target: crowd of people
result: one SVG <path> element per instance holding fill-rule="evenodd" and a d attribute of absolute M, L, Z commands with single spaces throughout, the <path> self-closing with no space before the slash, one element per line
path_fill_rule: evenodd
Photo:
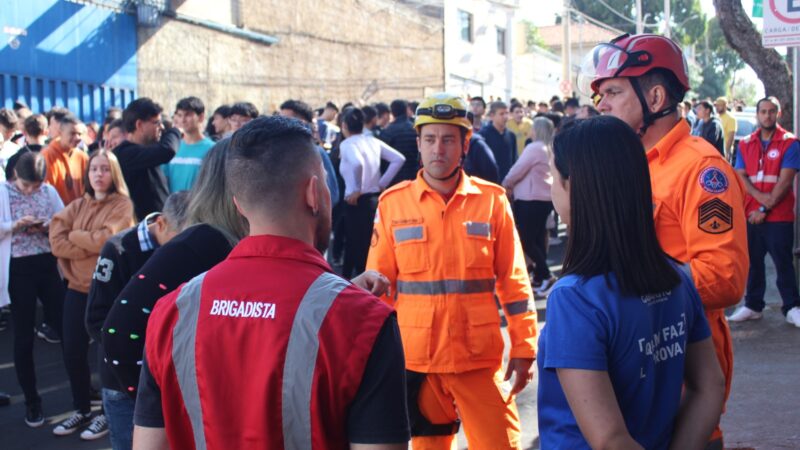
<path fill-rule="evenodd" d="M 683 101 L 690 88 L 680 47 L 666 37 L 625 36 L 596 48 L 587 87 L 593 104 L 555 97 L 548 102 L 471 98 L 442 93 L 420 100 L 363 105 L 327 103 L 316 111 L 302 100 L 290 99 L 265 116 L 249 101 L 219 107 L 209 115 L 201 98 L 182 98 L 168 118 L 159 104 L 145 97 L 109 111 L 103 124 L 85 124 L 60 106 L 36 115 L 24 105 L 0 110 L 0 177 L 0 305 L 11 311 L 0 317 L 0 329 L 13 324 L 14 367 L 26 402 L 25 424 L 37 428 L 46 422 L 34 364 L 35 334 L 61 346 L 75 411 L 51 432 L 91 440 L 110 434 L 112 448 L 331 448 L 400 449 L 450 449 L 462 424 L 471 448 L 520 448 L 521 422 L 514 400 L 539 370 L 538 413 L 542 448 L 724 448 L 719 421 L 731 388 L 733 352 L 728 322 L 763 318 L 766 253 L 774 258 L 786 321 L 800 328 L 800 297 L 793 268 L 794 176 L 800 168 L 800 142 L 777 124 L 781 103 L 769 96 L 756 104 L 759 128 L 734 148 L 735 122 L 728 113 L 726 100 Z M 560 280 L 547 265 L 559 221 L 566 225 L 568 241 Z M 547 325 L 539 331 L 533 299 L 547 297 Z M 100 390 L 93 388 L 89 360 L 96 357 Z M 642 52 L 651 55 L 645 64 L 626 63 Z M 507 327 L 511 346 L 506 354 L 500 323 Z M 738 304 L 744 294 L 745 302 L 727 319 L 723 310 Z M 100 343 L 98 355 L 89 355 L 91 339 Z M 40 301 L 45 320 L 36 324 Z"/>

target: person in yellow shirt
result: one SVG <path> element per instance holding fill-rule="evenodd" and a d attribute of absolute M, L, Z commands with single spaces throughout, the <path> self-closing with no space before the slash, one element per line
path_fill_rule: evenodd
<path fill-rule="evenodd" d="M 729 162 L 732 161 L 732 152 L 735 136 L 737 129 L 737 121 L 732 115 L 728 113 L 727 106 L 728 100 L 724 97 L 718 97 L 714 104 L 716 111 L 723 127 L 723 133 L 725 157 Z"/>
<path fill-rule="evenodd" d="M 521 155 L 522 151 L 524 150 L 526 141 L 529 137 L 530 131 L 533 125 L 532 120 L 525 115 L 525 109 L 521 103 L 511 103 L 511 120 L 508 121 L 506 127 L 516 136 L 517 156 Z"/>
<path fill-rule="evenodd" d="M 531 290 L 522 249 L 506 194 L 500 186 L 466 175 L 462 168 L 472 130 L 465 100 L 443 92 L 427 98 L 416 110 L 417 141 L 423 166 L 416 179 L 402 182 L 385 191 L 380 197 L 366 268 L 382 273 L 390 281 L 392 297 L 383 296 L 384 301 L 395 306 L 406 359 L 409 406 L 413 449 L 418 450 L 455 448 L 455 435 L 462 420 L 470 449 L 520 449 L 520 420 L 513 397 L 532 380 L 537 330 Z M 504 346 L 495 294 L 507 320 L 511 346 L 507 370 L 502 370 Z M 501 386 L 514 375 L 514 382 L 509 392 Z"/>

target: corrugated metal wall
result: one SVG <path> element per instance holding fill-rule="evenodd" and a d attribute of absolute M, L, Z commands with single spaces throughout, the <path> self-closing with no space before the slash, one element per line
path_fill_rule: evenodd
<path fill-rule="evenodd" d="M 123 107 L 135 98 L 137 83 L 136 53 L 137 45 L 135 18 L 111 9 L 61 0 L 27 0 L 4 3 L 0 13 L 0 106 L 11 107 L 14 101 L 23 100 L 35 112 L 45 112 L 53 106 L 65 106 L 85 121 L 101 121 L 110 106 Z"/>

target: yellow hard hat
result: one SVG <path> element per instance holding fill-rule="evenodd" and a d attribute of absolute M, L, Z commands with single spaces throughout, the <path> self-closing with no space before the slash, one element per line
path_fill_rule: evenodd
<path fill-rule="evenodd" d="M 458 126 L 467 129 L 466 140 L 468 141 L 472 134 L 472 124 L 468 117 L 468 111 L 467 104 L 464 99 L 456 95 L 443 92 L 431 95 L 423 100 L 418 106 L 416 110 L 416 115 L 414 126 L 418 133 L 421 126 L 428 124 L 449 124 Z"/>

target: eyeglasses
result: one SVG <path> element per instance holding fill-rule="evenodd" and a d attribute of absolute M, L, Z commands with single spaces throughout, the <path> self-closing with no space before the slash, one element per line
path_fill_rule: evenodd
<path fill-rule="evenodd" d="M 447 120 L 457 117 L 467 117 L 467 110 L 459 109 L 447 104 L 437 104 L 430 108 L 419 108 L 416 112 L 418 116 L 421 115 L 430 116 L 436 119 Z"/>

